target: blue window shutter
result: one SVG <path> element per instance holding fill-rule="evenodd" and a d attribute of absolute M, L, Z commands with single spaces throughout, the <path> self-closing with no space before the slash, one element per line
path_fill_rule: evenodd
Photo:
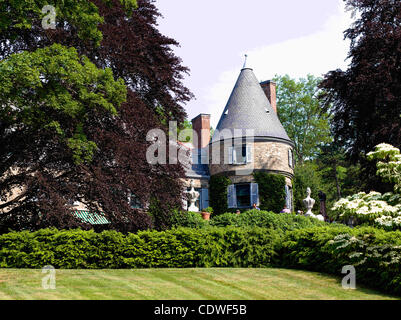
<path fill-rule="evenodd" d="M 235 185 L 229 185 L 228 187 L 227 194 L 228 208 L 235 208 L 237 207 L 236 190 Z"/>
<path fill-rule="evenodd" d="M 251 163 L 253 162 L 252 145 L 250 144 L 249 143 L 246 147 L 246 161 L 247 163 Z"/>
<path fill-rule="evenodd" d="M 199 209 L 204 209 L 208 207 L 209 207 L 209 190 L 205 188 L 204 188 L 202 189 L 201 190 L 201 208 Z"/>
<path fill-rule="evenodd" d="M 259 199 L 258 184 L 256 183 L 251 183 L 250 188 L 251 186 L 251 207 L 255 202 L 258 206 L 259 204 Z"/>

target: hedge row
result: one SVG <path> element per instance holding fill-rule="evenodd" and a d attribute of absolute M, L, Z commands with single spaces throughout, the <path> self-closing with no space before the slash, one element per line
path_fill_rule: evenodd
<path fill-rule="evenodd" d="M 260 228 L 252 228 L 242 229 L 229 227 L 225 228 L 191 229 L 185 228 L 175 229 L 163 232 L 149 231 L 126 235 L 113 231 L 107 231 L 100 233 L 79 230 L 59 231 L 52 229 L 46 229 L 35 232 L 14 232 L 0 236 L 0 268 L 41 268 L 47 265 L 65 269 L 112 269 L 137 268 L 171 268 L 208 267 L 262 267 L 271 266 L 275 250 L 274 246 L 279 242 L 280 234 L 274 231 Z"/>
<path fill-rule="evenodd" d="M 232 226 L 241 227 L 254 227 L 269 228 L 286 231 L 316 226 L 324 226 L 328 224 L 319 220 L 303 216 L 292 214 L 279 214 L 271 212 L 255 210 L 251 210 L 238 215 L 229 213 L 214 217 L 210 222 L 210 225 L 220 227 Z"/>
<path fill-rule="evenodd" d="M 394 294 L 401 295 L 401 231 L 389 232 L 371 227 L 364 227 L 352 229 L 345 226 L 327 227 L 317 227 L 295 230 L 287 233 L 278 249 L 277 254 L 280 258 L 278 266 L 328 273 L 340 276 L 344 266 L 351 265 L 355 267 L 357 282 Z"/>
<path fill-rule="evenodd" d="M 237 227 L 254 227 L 278 229 L 285 231 L 316 226 L 324 226 L 328 224 L 319 220 L 293 214 L 278 214 L 271 212 L 255 210 L 250 210 L 238 215 L 233 213 L 226 213 L 221 215 L 213 216 L 210 222 L 203 220 L 200 213 L 190 212 L 178 212 L 173 215 L 173 227 L 204 228 L 209 226 L 222 227 L 232 226 Z"/>
<path fill-rule="evenodd" d="M 111 230 L 100 233 L 79 230 L 63 231 L 48 229 L 35 232 L 14 232 L 0 236 L 0 268 L 41 268 L 46 265 L 52 265 L 57 268 L 72 269 L 104 269 L 149 268 L 230 267 L 278 267 L 293 268 L 328 273 L 340 276 L 343 266 L 352 265 L 356 268 L 357 283 L 363 283 L 390 293 L 401 295 L 401 231 L 389 232 L 371 227 L 351 228 L 339 225 L 317 226 L 287 231 L 278 229 L 253 227 L 238 228 L 230 226 L 222 228 L 210 227 L 198 229 L 180 228 L 162 232 L 149 231 L 125 235 Z"/>

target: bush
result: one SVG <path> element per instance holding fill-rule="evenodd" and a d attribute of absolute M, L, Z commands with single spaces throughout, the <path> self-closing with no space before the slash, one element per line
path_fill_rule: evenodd
<path fill-rule="evenodd" d="M 277 230 L 293 230 L 301 228 L 305 228 L 315 226 L 323 226 L 327 224 L 316 219 L 306 217 L 293 214 L 278 214 L 270 212 L 255 210 L 251 210 L 238 215 L 230 213 L 228 213 L 215 217 L 210 221 L 210 225 L 220 227 L 232 226 L 239 227 L 252 227 L 271 228 Z"/>
<path fill-rule="evenodd" d="M 202 219 L 201 213 L 197 212 L 191 212 L 177 211 L 173 214 L 172 219 L 172 227 L 175 228 L 181 227 L 194 228 L 201 228 L 205 227 L 209 225 L 209 222 L 205 220 Z"/>
<path fill-rule="evenodd" d="M 357 281 L 389 293 L 401 294 L 401 232 L 388 232 L 371 227 L 363 227 L 352 229 L 342 225 L 335 227 L 318 227 L 295 230 L 287 233 L 278 250 L 280 258 L 279 266 L 303 269 L 340 275 L 343 267 L 349 265 L 356 267 Z"/>
<path fill-rule="evenodd" d="M 266 267 L 271 266 L 276 246 L 280 238 L 279 232 L 258 228 L 240 228 L 228 227 L 226 228 L 216 228 L 198 229 L 180 228 L 161 232 L 155 231 L 147 231 L 126 235 L 113 231 L 105 231 L 101 233 L 80 230 L 60 231 L 53 229 L 47 229 L 34 232 L 14 232 L 6 234 L 0 236 L 0 268 L 41 268 L 47 265 L 65 269 L 113 269 L 136 268 L 178 268 L 201 267 Z"/>
<path fill-rule="evenodd" d="M 210 188 L 209 187 L 210 200 L 210 204 L 213 209 L 216 215 L 222 214 L 228 211 L 227 194 L 227 190 L 228 186 L 232 184 L 231 180 L 228 177 L 215 175 L 211 177 L 209 182 Z"/>
<path fill-rule="evenodd" d="M 285 204 L 286 197 L 285 190 L 285 177 L 281 175 L 274 174 L 270 174 L 263 172 L 255 172 L 254 175 L 255 180 L 259 187 L 260 204 L 260 208 L 265 211 L 280 212 Z"/>

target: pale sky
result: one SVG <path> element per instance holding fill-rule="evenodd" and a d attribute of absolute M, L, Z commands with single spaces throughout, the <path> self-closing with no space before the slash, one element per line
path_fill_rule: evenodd
<path fill-rule="evenodd" d="M 252 68 L 260 81 L 269 80 L 276 74 L 281 75 L 288 74 L 293 78 L 305 77 L 308 73 L 319 76 L 338 68 L 346 69 L 348 62 L 345 61 L 349 48 L 349 42 L 344 40 L 343 32 L 352 24 L 350 14 L 346 12 L 342 0 L 249 0 L 245 1 L 233 0 L 156 0 L 156 5 L 164 17 L 159 20 L 159 30 L 165 35 L 173 38 L 179 42 L 181 47 L 173 49 L 183 61 L 183 65 L 190 67 L 190 76 L 185 78 L 184 83 L 195 95 L 196 99 L 189 102 L 185 107 L 189 120 L 201 113 L 210 113 L 212 117 L 212 126 L 215 128 L 230 95 L 244 62 L 244 53 L 248 54 L 247 66 Z"/>

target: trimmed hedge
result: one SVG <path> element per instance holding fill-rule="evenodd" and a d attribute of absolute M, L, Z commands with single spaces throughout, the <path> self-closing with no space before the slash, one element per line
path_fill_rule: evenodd
<path fill-rule="evenodd" d="M 286 234 L 278 250 L 279 260 L 279 266 L 322 272 L 339 276 L 344 266 L 351 265 L 356 268 L 357 282 L 394 294 L 401 294 L 401 232 L 388 232 L 371 227 L 364 227 L 352 229 L 345 226 L 339 226 L 335 228 L 330 227 L 316 227 L 291 231 Z"/>
<path fill-rule="evenodd" d="M 324 226 L 328 224 L 319 220 L 293 214 L 278 214 L 270 212 L 255 210 L 250 210 L 238 215 L 236 214 L 228 213 L 211 218 L 210 225 L 220 227 L 232 226 L 239 227 L 254 227 L 269 228 L 286 231 L 287 230 L 292 230 L 317 226 Z"/>
<path fill-rule="evenodd" d="M 14 232 L 0 235 L 0 268 L 41 268 L 47 265 L 65 269 L 114 269 L 137 268 L 182 268 L 205 267 L 275 267 L 294 268 L 327 273 L 341 276 L 342 267 L 352 264 L 356 269 L 357 282 L 391 293 L 401 295 L 401 231 L 389 232 L 371 227 L 360 227 L 352 229 L 346 226 L 335 224 L 320 226 L 308 226 L 320 222 L 287 214 L 278 215 L 271 213 L 251 212 L 239 215 L 228 214 L 215 218 L 214 225 L 231 225 L 227 227 L 187 228 L 179 228 L 161 232 L 147 231 L 126 235 L 113 231 L 98 232 L 77 230 L 61 231 L 53 229 L 46 229 L 35 232 Z M 259 225 L 265 228 L 249 227 L 249 225 Z"/>
<path fill-rule="evenodd" d="M 47 265 L 65 269 L 114 269 L 137 268 L 178 268 L 201 267 L 267 267 L 271 265 L 275 250 L 274 246 L 279 242 L 280 236 L 276 231 L 259 228 L 250 228 L 242 229 L 229 227 L 225 228 L 191 229 L 185 228 L 175 229 L 161 232 L 153 231 L 148 231 L 125 235 L 114 231 L 105 231 L 101 233 L 80 230 L 60 231 L 52 229 L 46 229 L 35 232 L 16 232 L 0 235 L 0 268 L 41 268 Z"/>
<path fill-rule="evenodd" d="M 192 212 L 178 211 L 173 213 L 172 218 L 172 227 L 175 228 L 181 227 L 192 228 L 201 228 L 205 227 L 209 225 L 209 222 L 203 219 L 201 213 L 199 212 Z"/>

